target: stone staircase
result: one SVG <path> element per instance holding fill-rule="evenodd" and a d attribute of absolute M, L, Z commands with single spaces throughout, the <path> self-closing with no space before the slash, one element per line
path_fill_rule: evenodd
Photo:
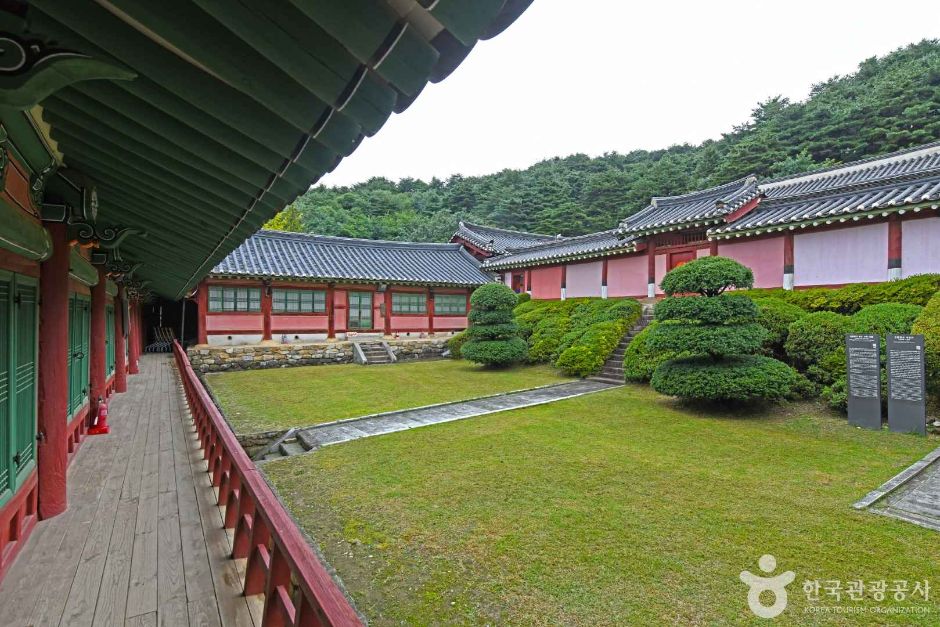
<path fill-rule="evenodd" d="M 624 377 L 623 362 L 626 350 L 632 339 L 644 329 L 653 320 L 653 304 L 643 303 L 641 317 L 638 321 L 624 336 L 606 361 L 601 371 L 597 375 L 587 378 L 590 380 L 620 385 L 624 383 Z"/>
<path fill-rule="evenodd" d="M 386 347 L 382 342 L 358 342 L 366 359 L 365 365 L 382 364 L 388 364 L 392 362 Z"/>

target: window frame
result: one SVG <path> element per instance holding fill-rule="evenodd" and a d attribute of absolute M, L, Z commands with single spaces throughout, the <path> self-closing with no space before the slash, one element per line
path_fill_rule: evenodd
<path fill-rule="evenodd" d="M 404 316 L 425 316 L 428 314 L 427 303 L 427 296 L 425 293 L 413 292 L 399 292 L 391 291 L 391 315 Z M 405 298 L 412 299 L 417 298 L 420 306 L 419 310 L 411 310 L 412 305 L 408 305 L 408 309 L 405 309 L 403 304 L 395 300 Z"/>
<path fill-rule="evenodd" d="M 463 317 L 467 315 L 468 311 L 466 294 L 448 293 L 443 293 L 434 295 L 434 316 L 448 316 Z M 442 297 L 447 300 L 455 300 L 459 299 L 462 307 L 462 311 L 439 311 L 439 304 Z"/>
<path fill-rule="evenodd" d="M 273 315 L 324 315 L 328 313 L 327 290 L 323 289 L 297 288 L 286 288 L 274 287 L 271 294 L 272 302 L 271 311 Z M 296 296 L 297 310 L 289 310 L 293 296 Z M 279 294 L 283 294 L 283 308 L 279 308 Z M 309 297 L 309 309 L 304 309 L 305 297 Z"/>
<path fill-rule="evenodd" d="M 263 311 L 261 305 L 262 299 L 262 287 L 239 285 L 209 285 L 207 292 L 207 314 L 259 314 Z M 214 291 L 219 295 L 214 298 Z M 220 303 L 215 307 L 213 303 Z M 231 308 L 227 307 L 231 303 Z"/>

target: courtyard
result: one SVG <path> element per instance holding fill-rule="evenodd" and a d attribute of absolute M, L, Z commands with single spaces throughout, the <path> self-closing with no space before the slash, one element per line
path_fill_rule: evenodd
<path fill-rule="evenodd" d="M 534 624 L 739 624 L 757 620 L 748 610 L 745 585 L 737 578 L 743 569 L 759 573 L 757 562 L 764 553 L 776 556 L 779 571 L 794 571 L 796 579 L 789 589 L 790 609 L 777 620 L 787 624 L 883 622 L 879 609 L 913 607 L 915 611 L 890 618 L 902 624 L 936 624 L 937 600 L 914 592 L 915 582 L 940 580 L 934 531 L 853 509 L 851 504 L 938 445 L 938 439 L 857 430 L 818 403 L 794 403 L 755 412 L 703 411 L 659 395 L 643 385 L 630 385 L 584 397 L 337 445 L 262 466 L 286 505 L 338 573 L 359 609 L 374 624 L 491 623 Z M 850 582 L 888 582 L 887 600 L 877 601 L 868 591 L 856 602 L 847 595 Z M 868 616 L 827 615 L 818 608 L 840 604 L 867 608 Z M 361 379 L 350 376 L 346 389 L 334 393 L 359 404 Z M 433 402 L 417 390 L 402 390 L 395 402 Z M 895 601 L 892 589 L 902 579 L 910 588 Z M 817 597 L 803 591 L 814 582 L 821 584 Z M 514 378 L 498 371 L 485 376 Z"/>

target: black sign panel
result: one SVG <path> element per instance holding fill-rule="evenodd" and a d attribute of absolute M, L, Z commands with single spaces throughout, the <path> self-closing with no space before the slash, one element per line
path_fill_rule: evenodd
<path fill-rule="evenodd" d="M 882 426 L 881 399 L 880 337 L 875 334 L 846 334 L 848 414 L 849 423 L 863 428 L 879 430 Z"/>
<path fill-rule="evenodd" d="M 888 400 L 888 415 L 889 429 L 896 432 L 926 434 L 926 390 L 924 340 L 923 335 L 900 335 L 888 334 L 887 340 Z"/>

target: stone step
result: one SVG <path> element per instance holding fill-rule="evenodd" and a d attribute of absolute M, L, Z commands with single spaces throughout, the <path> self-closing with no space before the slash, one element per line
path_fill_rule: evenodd
<path fill-rule="evenodd" d="M 296 440 L 288 440 L 280 444 L 279 449 L 282 456 L 287 456 L 294 455 L 306 452 L 308 449 L 303 446 L 300 441 L 295 439 Z"/>
<path fill-rule="evenodd" d="M 593 381 L 615 385 L 620 385 L 624 384 L 624 380 L 611 377 L 596 375 L 598 376 L 591 376 L 586 380 Z"/>

